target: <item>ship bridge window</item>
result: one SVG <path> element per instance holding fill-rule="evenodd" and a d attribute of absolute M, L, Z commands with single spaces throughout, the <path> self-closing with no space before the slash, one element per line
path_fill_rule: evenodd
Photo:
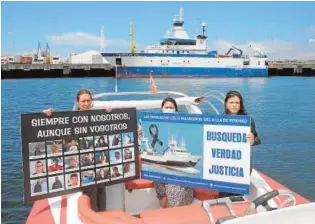
<path fill-rule="evenodd" d="M 116 58 L 116 65 L 122 65 L 122 59 L 120 58 Z"/>
<path fill-rule="evenodd" d="M 245 61 L 244 60 L 243 65 L 250 65 L 250 61 Z"/>

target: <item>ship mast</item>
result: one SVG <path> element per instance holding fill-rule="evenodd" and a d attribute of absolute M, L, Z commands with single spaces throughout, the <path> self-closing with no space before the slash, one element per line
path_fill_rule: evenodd
<path fill-rule="evenodd" d="M 130 42 L 131 52 L 132 54 L 136 53 L 136 45 L 134 41 L 134 32 L 133 21 L 130 21 Z"/>

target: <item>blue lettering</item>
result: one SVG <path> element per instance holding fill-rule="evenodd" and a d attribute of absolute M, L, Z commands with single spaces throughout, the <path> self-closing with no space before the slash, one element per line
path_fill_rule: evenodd
<path fill-rule="evenodd" d="M 229 176 L 244 177 L 243 167 L 232 167 L 228 166 L 212 165 L 213 166 L 209 169 L 209 173 L 211 174 L 222 175 Z"/>
<path fill-rule="evenodd" d="M 247 143 L 246 133 L 245 135 L 244 133 L 242 139 L 244 140 L 241 142 L 246 143 Z"/>
<path fill-rule="evenodd" d="M 230 159 L 237 160 L 241 160 L 242 156 L 242 154 L 241 150 L 234 150 L 226 149 L 212 148 L 212 157 L 215 158 Z"/>
<path fill-rule="evenodd" d="M 207 139 L 208 141 L 211 140 L 211 134 L 212 132 L 207 131 Z"/>
<path fill-rule="evenodd" d="M 207 140 L 210 141 L 219 141 L 228 142 L 243 143 L 247 143 L 246 134 L 244 133 L 237 133 L 231 132 L 233 133 L 223 132 L 213 132 L 207 131 Z"/>
<path fill-rule="evenodd" d="M 217 153 L 217 149 L 213 148 L 212 149 L 212 157 L 215 158 Z"/>

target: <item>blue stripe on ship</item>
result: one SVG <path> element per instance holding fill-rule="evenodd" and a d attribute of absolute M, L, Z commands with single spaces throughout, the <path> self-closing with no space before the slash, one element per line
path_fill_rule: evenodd
<path fill-rule="evenodd" d="M 117 67 L 117 75 L 149 75 L 152 70 L 152 76 L 177 76 L 175 75 L 182 76 L 201 76 L 199 77 L 205 76 L 240 77 L 264 77 L 268 76 L 268 72 L 267 68 L 258 69 L 254 68 L 245 68 L 241 69 L 227 68 L 213 68 L 179 67 Z"/>

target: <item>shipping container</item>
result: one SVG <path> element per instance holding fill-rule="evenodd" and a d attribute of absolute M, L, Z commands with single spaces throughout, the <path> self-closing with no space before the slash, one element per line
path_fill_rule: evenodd
<path fill-rule="evenodd" d="M 52 57 L 45 57 L 44 59 L 44 63 L 47 64 L 51 64 L 53 60 L 52 61 Z"/>
<path fill-rule="evenodd" d="M 20 59 L 20 63 L 23 64 L 32 64 L 32 57 L 28 57 L 22 56 Z"/>
<path fill-rule="evenodd" d="M 8 63 L 20 63 L 21 57 L 20 55 L 15 55 L 13 56 L 9 56 Z"/>

